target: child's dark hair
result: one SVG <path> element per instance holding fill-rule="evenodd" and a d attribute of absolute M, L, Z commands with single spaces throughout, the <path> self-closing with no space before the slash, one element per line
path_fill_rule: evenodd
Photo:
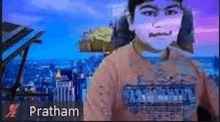
<path fill-rule="evenodd" d="M 177 43 L 175 44 L 176 43 L 171 44 L 177 46 L 186 51 L 193 53 L 194 34 L 193 16 L 192 13 L 191 9 L 190 9 L 183 5 L 183 0 L 175 0 L 181 3 L 181 8 L 183 11 L 183 17 L 181 23 L 181 27 L 178 36 Z M 116 34 L 113 34 L 112 43 L 113 41 L 112 45 L 117 48 L 126 44 L 130 42 L 131 42 L 134 37 L 135 34 L 131 32 L 132 38 L 129 39 L 131 40 L 125 40 L 121 43 L 124 43 L 119 45 L 119 44 L 118 40 L 113 37 L 115 37 L 124 30 L 128 31 L 128 24 L 124 24 L 129 22 L 126 21 L 123 21 L 123 25 L 125 26 L 119 28 L 123 28 L 118 31 L 118 29 L 115 29 L 114 32 Z M 150 0 L 128 0 L 128 10 L 131 15 L 131 19 L 135 18 L 134 17 L 134 13 L 135 9 L 136 6 L 141 4 L 142 3 L 148 1 L 152 1 Z M 126 18 L 124 15 L 123 17 L 119 18 L 121 19 Z M 118 23 L 121 24 L 122 24 L 122 22 Z M 121 25 L 116 25 L 119 26 L 123 26 Z M 119 21 L 121 21 L 120 19 Z"/>
<path fill-rule="evenodd" d="M 136 6 L 148 1 L 154 1 L 152 0 L 128 0 L 128 11 L 130 12 L 132 20 L 134 19 L 134 14 L 135 8 Z M 184 0 L 173 0 L 179 2 L 180 2 L 181 7 L 182 9 L 182 1 Z"/>

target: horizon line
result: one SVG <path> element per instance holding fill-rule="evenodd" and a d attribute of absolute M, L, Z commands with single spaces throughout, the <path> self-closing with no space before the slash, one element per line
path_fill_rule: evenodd
<path fill-rule="evenodd" d="M 74 59 L 67 59 L 59 58 L 55 59 L 57 58 L 47 59 L 37 59 L 31 58 L 26 60 L 80 60 L 78 59 L 83 60 L 89 59 L 90 58 L 80 59 L 82 58 Z M 219 58 L 219 56 L 215 55 L 213 56 L 189 56 L 189 58 L 211 58 L 215 57 L 215 56 Z M 154 56 L 153 56 L 149 56 L 149 58 L 158 58 Z M 21 59 L 13 59 L 16 60 L 23 60 Z M 12 61 L 13 61 L 13 60 L 12 59 Z"/>

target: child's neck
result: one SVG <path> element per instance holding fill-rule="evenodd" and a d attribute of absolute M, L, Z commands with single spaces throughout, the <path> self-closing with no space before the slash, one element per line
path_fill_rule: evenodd
<path fill-rule="evenodd" d="M 143 57 L 155 57 L 159 59 L 160 61 L 165 60 L 166 60 L 168 56 L 167 49 L 162 50 L 158 50 L 154 49 L 150 46 L 146 44 L 145 44 L 139 40 L 135 40 L 134 45 L 136 51 Z"/>

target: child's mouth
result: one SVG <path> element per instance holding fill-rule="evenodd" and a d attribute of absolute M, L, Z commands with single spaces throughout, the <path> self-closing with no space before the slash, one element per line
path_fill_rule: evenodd
<path fill-rule="evenodd" d="M 169 33 L 164 33 L 166 32 L 162 33 L 158 32 L 160 33 L 150 33 L 149 36 L 150 37 L 163 36 L 171 35 L 172 33 L 172 31 L 169 31 Z"/>

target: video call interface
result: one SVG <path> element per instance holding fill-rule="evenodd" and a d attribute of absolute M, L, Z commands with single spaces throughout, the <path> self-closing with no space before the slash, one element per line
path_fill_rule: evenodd
<path fill-rule="evenodd" d="M 2 110 L 0 114 L 3 121 L 219 121 L 219 23 L 219 4 L 217 0 L 105 0 L 27 0 L 23 1 L 19 0 L 2 0 L 2 44 L 1 79 L 2 83 L 1 87 L 1 102 Z"/>

